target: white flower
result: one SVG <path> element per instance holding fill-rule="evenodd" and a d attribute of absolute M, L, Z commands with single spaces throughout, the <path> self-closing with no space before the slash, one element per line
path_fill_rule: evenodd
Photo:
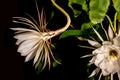
<path fill-rule="evenodd" d="M 98 32 L 93 28 L 94 31 L 98 37 L 102 42 L 102 44 L 101 44 L 95 40 L 86 39 L 90 45 L 91 44 L 93 47 L 97 48 L 96 49 L 92 51 L 92 55 L 93 55 L 92 59 L 90 60 L 90 64 L 95 64 L 97 67 L 91 74 L 89 77 L 91 77 L 99 73 L 101 69 L 101 73 L 98 80 L 100 80 L 102 75 L 105 76 L 111 75 L 111 79 L 109 80 L 113 80 L 113 74 L 117 73 L 119 78 L 119 80 L 120 80 L 120 29 L 118 32 L 114 32 L 112 28 L 109 26 L 108 31 L 109 32 L 107 33 L 106 34 L 106 35 L 108 39 L 109 40 L 104 40 Z M 90 55 L 84 55 L 86 56 L 82 56 L 84 57 L 88 57 Z M 104 31 L 106 32 L 107 32 L 107 31 Z"/>
<path fill-rule="evenodd" d="M 15 36 L 13 37 L 16 39 L 17 39 L 16 45 L 19 45 L 17 52 L 21 53 L 21 56 L 26 56 L 25 61 L 25 62 L 29 61 L 34 58 L 34 62 L 32 63 L 36 66 L 34 67 L 37 67 L 39 63 L 43 64 L 43 70 L 44 68 L 47 64 L 48 64 L 50 68 L 50 57 L 51 55 L 53 59 L 58 63 L 60 63 L 56 61 L 50 48 L 51 44 L 49 40 L 53 37 L 55 36 L 55 32 L 52 31 L 48 32 L 44 32 L 45 30 L 43 29 L 47 29 L 45 27 L 46 23 L 44 22 L 43 24 L 42 21 L 41 19 L 41 25 L 40 28 L 41 26 L 40 30 L 38 26 L 37 28 L 37 25 L 30 20 L 26 18 L 20 17 L 16 17 L 14 18 L 19 20 L 19 22 L 14 20 L 14 22 L 19 23 L 25 24 L 30 26 L 32 28 L 10 28 L 13 30 L 17 31 Z M 42 20 L 43 16 L 41 16 L 41 18 Z M 43 25 L 44 27 L 44 28 L 42 27 Z"/>
<path fill-rule="evenodd" d="M 53 31 L 48 31 L 46 28 L 46 22 L 45 15 L 42 9 L 41 13 L 40 15 L 39 10 L 38 12 L 39 22 L 38 24 L 37 21 L 36 21 L 30 16 L 32 20 L 22 17 L 14 17 L 14 18 L 13 22 L 18 23 L 24 24 L 30 27 L 31 28 L 11 28 L 11 29 L 16 31 L 16 36 L 15 34 L 14 38 L 17 39 L 16 45 L 19 45 L 17 52 L 21 53 L 21 56 L 26 56 L 25 61 L 25 62 L 29 61 L 34 58 L 33 64 L 35 65 L 35 69 L 38 65 L 38 64 L 42 64 L 42 69 L 43 69 L 48 65 L 50 69 L 51 62 L 50 55 L 57 63 L 61 63 L 57 61 L 54 57 L 50 47 L 52 44 L 51 45 L 51 41 L 50 39 L 58 35 L 64 31 L 69 27 L 71 20 L 68 14 L 52 0 L 51 0 L 54 6 L 64 14 L 67 19 L 67 23 L 66 24 L 63 28 Z M 37 9 L 38 10 L 38 8 L 38 7 L 36 3 Z"/>

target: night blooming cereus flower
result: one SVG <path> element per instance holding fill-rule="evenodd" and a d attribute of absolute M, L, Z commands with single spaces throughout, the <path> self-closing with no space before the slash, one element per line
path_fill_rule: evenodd
<path fill-rule="evenodd" d="M 100 75 L 98 80 L 100 80 L 102 75 L 105 76 L 109 76 L 110 74 L 110 80 L 113 80 L 114 77 L 112 76 L 115 74 L 117 74 L 119 79 L 120 80 L 120 30 L 119 26 L 116 30 L 116 20 L 115 18 L 114 25 L 115 26 L 113 26 L 109 17 L 107 15 L 107 19 L 108 18 L 110 22 L 110 26 L 108 27 L 108 31 L 106 31 L 103 27 L 102 25 L 102 28 L 104 31 L 106 35 L 107 39 L 108 40 L 104 40 L 97 30 L 94 27 L 93 30 L 101 41 L 103 43 L 101 44 L 96 40 L 84 39 L 87 40 L 89 44 L 93 46 L 96 49 L 92 51 L 92 54 L 83 56 L 84 57 L 82 58 L 87 57 L 92 55 L 93 56 L 91 60 L 90 59 L 90 64 L 94 64 L 98 67 L 91 73 L 92 74 L 88 77 L 92 77 L 99 73 L 101 71 Z M 115 17 L 117 15 L 116 13 Z"/>
<path fill-rule="evenodd" d="M 16 35 L 14 36 L 15 40 L 16 38 L 17 40 L 16 44 L 19 45 L 18 50 L 17 50 L 20 54 L 21 52 L 21 56 L 26 56 L 25 61 L 25 62 L 29 61 L 34 58 L 33 64 L 35 65 L 35 68 L 38 67 L 39 64 L 43 64 L 42 67 L 43 70 L 48 63 L 49 69 L 51 64 L 50 59 L 50 55 L 57 63 L 61 63 L 57 61 L 54 57 L 50 47 L 52 44 L 50 43 L 50 39 L 58 35 L 64 31 L 69 27 L 71 20 L 68 14 L 60 7 L 53 1 L 55 0 L 51 0 L 51 1 L 55 7 L 63 13 L 67 19 L 67 23 L 66 24 L 63 28 L 53 31 L 48 31 L 46 28 L 46 21 L 44 11 L 42 10 L 40 14 L 38 9 L 37 2 L 36 5 L 38 13 L 39 22 L 38 24 L 36 20 L 35 22 L 35 18 L 34 20 L 32 16 L 31 19 L 33 20 L 27 19 L 29 18 L 19 17 L 14 17 L 14 18 L 13 22 L 18 23 L 24 24 L 30 27 L 31 28 L 11 28 L 11 29 L 16 31 Z"/>

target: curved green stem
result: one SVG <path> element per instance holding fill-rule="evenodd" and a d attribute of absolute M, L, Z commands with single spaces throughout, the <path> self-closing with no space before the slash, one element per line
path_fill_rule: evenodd
<path fill-rule="evenodd" d="M 117 17 L 117 13 L 116 11 L 114 18 L 114 28 L 116 32 L 116 23 Z"/>
<path fill-rule="evenodd" d="M 107 18 L 113 31 L 115 34 L 116 36 L 116 31 L 110 18 L 107 14 L 106 16 Z"/>
<path fill-rule="evenodd" d="M 69 14 L 63 9 L 58 5 L 56 4 L 54 0 L 51 0 L 51 1 L 56 8 L 64 14 L 67 20 L 67 21 L 66 25 L 62 28 L 59 29 L 55 31 L 56 36 L 57 35 L 63 32 L 70 26 L 71 20 Z"/>

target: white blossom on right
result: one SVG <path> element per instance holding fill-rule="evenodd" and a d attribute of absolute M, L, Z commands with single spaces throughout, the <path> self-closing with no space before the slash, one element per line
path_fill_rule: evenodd
<path fill-rule="evenodd" d="M 94 28 L 92 28 L 95 33 L 99 39 L 100 41 L 100 42 L 92 38 L 93 39 L 87 39 L 79 37 L 80 41 L 82 39 L 87 40 L 90 45 L 94 47 L 91 47 L 93 50 L 94 49 L 92 52 L 92 54 L 90 54 L 83 56 L 83 58 L 86 57 L 93 56 L 91 60 L 89 62 L 91 63 L 89 63 L 90 65 L 93 64 L 97 67 L 94 71 L 93 69 L 93 71 L 89 77 L 92 77 L 99 73 L 101 70 L 101 72 L 99 76 L 98 80 L 100 80 L 102 76 L 109 76 L 110 74 L 110 80 L 113 80 L 114 79 L 113 75 L 117 73 L 119 80 L 120 80 L 120 30 L 119 26 L 117 30 L 116 27 L 117 26 L 111 26 L 111 24 L 108 28 L 108 31 L 106 31 L 103 27 L 102 25 L 102 29 L 104 30 L 107 40 L 103 39 L 103 38 L 98 31 Z M 84 47 L 86 46 L 82 46 L 80 47 Z M 90 47 L 86 47 L 89 49 Z"/>

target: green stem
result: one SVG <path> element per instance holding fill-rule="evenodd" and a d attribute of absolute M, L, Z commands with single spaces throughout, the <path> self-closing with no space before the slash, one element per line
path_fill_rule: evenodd
<path fill-rule="evenodd" d="M 116 11 L 114 18 L 114 27 L 116 33 L 116 23 L 117 17 L 117 13 Z"/>
<path fill-rule="evenodd" d="M 71 20 L 69 14 L 63 9 L 58 5 L 56 4 L 54 0 L 51 0 L 51 1 L 56 8 L 64 14 L 67 20 L 67 21 L 66 25 L 62 28 L 59 29 L 55 31 L 56 36 L 57 35 L 63 32 L 70 26 Z"/>
<path fill-rule="evenodd" d="M 115 30 L 112 22 L 109 16 L 107 14 L 106 16 L 110 24 L 110 26 L 115 34 L 116 34 L 116 30 Z"/>

